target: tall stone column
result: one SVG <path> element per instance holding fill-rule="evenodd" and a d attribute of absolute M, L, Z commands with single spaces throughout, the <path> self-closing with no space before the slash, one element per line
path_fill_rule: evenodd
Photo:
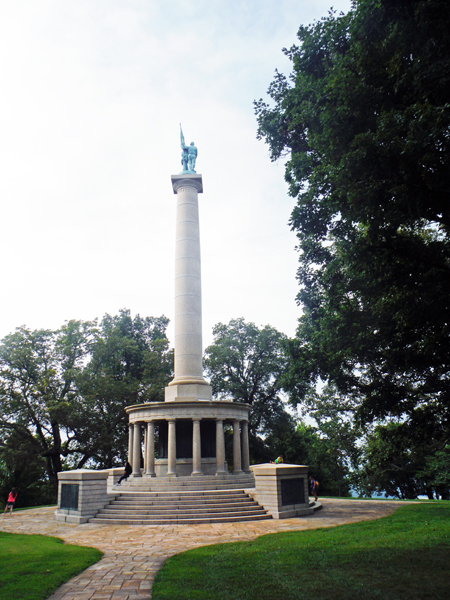
<path fill-rule="evenodd" d="M 150 420 L 147 424 L 147 429 L 145 453 L 145 476 L 155 477 L 155 451 L 154 428 L 154 422 Z"/>
<path fill-rule="evenodd" d="M 239 420 L 234 420 L 233 423 L 233 474 L 242 474 L 241 461 L 241 443 L 240 428 L 240 424 Z"/>
<path fill-rule="evenodd" d="M 225 459 L 224 429 L 223 428 L 223 420 L 217 418 L 216 423 L 216 475 L 219 475 L 225 473 L 224 465 Z"/>
<path fill-rule="evenodd" d="M 141 461 L 141 422 L 134 422 L 133 445 L 133 459 L 132 466 L 133 470 L 132 473 L 133 477 L 141 477 L 140 463 Z"/>
<path fill-rule="evenodd" d="M 193 419 L 193 468 L 192 475 L 202 475 L 201 464 L 201 440 L 200 423 L 200 419 Z"/>
<path fill-rule="evenodd" d="M 175 419 L 169 419 L 168 422 L 168 468 L 167 475 L 176 476 L 176 423 Z"/>
<path fill-rule="evenodd" d="M 249 448 L 248 425 L 248 421 L 241 421 L 241 429 L 242 451 L 242 470 L 246 473 L 250 473 L 250 465 Z"/>
<path fill-rule="evenodd" d="M 127 459 L 128 461 L 132 466 L 133 462 L 133 437 L 134 425 L 131 423 L 129 423 L 129 427 L 128 446 L 128 457 Z"/>
<path fill-rule="evenodd" d="M 198 193 L 203 192 L 201 175 L 183 175 L 172 176 L 173 189 L 177 197 L 176 247 L 175 266 L 175 333 L 174 339 L 175 351 L 175 377 L 165 390 L 165 401 L 174 401 L 211 400 L 212 395 L 211 387 L 203 376 L 201 277 L 200 237 L 199 228 Z"/>

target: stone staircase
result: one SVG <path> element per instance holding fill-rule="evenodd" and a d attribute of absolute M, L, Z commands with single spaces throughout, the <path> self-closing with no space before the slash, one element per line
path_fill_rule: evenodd
<path fill-rule="evenodd" d="M 101 510 L 97 514 L 90 522 L 107 524 L 142 525 L 189 524 L 216 523 L 263 520 L 272 518 L 269 513 L 241 489 L 239 490 L 230 490 L 158 492 L 123 492 Z"/>
<path fill-rule="evenodd" d="M 250 489 L 255 487 L 255 481 L 253 473 L 236 475 L 225 473 L 218 475 L 190 476 L 181 476 L 173 477 L 169 476 L 159 477 L 148 477 L 144 476 L 136 478 L 130 477 L 126 480 L 122 482 L 120 486 L 113 485 L 108 493 L 137 492 L 157 492 L 186 491 L 191 490 L 196 491 L 219 490 L 237 490 Z"/>

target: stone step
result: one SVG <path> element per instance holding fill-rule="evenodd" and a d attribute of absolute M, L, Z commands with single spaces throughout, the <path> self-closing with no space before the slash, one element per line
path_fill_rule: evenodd
<path fill-rule="evenodd" d="M 142 492 L 124 492 L 119 495 L 99 512 L 90 522 L 114 524 L 146 524 L 150 525 L 177 524 L 211 523 L 267 519 L 272 517 L 263 508 L 241 489 L 240 490 L 216 491 L 203 491 Z"/>
<path fill-rule="evenodd" d="M 228 483 L 220 484 L 198 484 L 200 483 L 189 485 L 185 484 L 179 485 L 162 484 L 154 485 L 150 484 L 146 485 L 122 484 L 120 486 L 116 485 L 112 488 L 115 493 L 122 489 L 125 491 L 178 491 L 188 490 L 199 491 L 205 490 L 214 491 L 230 490 L 249 489 L 254 488 L 254 484 L 241 482 L 241 483 L 232 484 Z"/>
<path fill-rule="evenodd" d="M 166 500 L 163 504 L 169 508 L 173 506 L 180 506 L 201 508 L 207 506 L 241 506 L 245 504 L 252 504 L 253 500 L 245 497 L 240 499 L 228 498 L 221 500 L 217 498 L 212 498 L 208 500 L 195 499 L 187 500 Z M 141 500 L 129 500 L 125 498 L 119 498 L 110 502 L 110 506 L 114 506 L 128 508 L 150 506 L 161 506 L 161 502 L 157 500 L 149 500 L 144 498 Z"/>
<path fill-rule="evenodd" d="M 131 475 L 129 477 L 126 481 L 158 481 L 177 482 L 206 481 L 225 481 L 254 480 L 254 475 L 251 473 L 243 473 L 239 474 L 223 473 L 224 474 L 212 475 L 185 475 L 183 476 L 179 475 L 175 476 L 171 475 L 170 476 L 166 475 L 155 477 L 153 477 L 143 474 L 139 477 Z"/>
<path fill-rule="evenodd" d="M 185 507 L 195 507 L 199 509 L 210 506 L 246 505 L 256 502 L 250 497 L 245 497 L 240 498 L 215 499 L 213 498 L 206 500 L 198 499 L 194 498 L 190 499 L 175 499 L 171 500 L 167 499 L 147 499 L 143 496 L 142 500 L 137 499 L 131 500 L 119 498 L 110 501 L 108 505 L 113 505 L 121 508 L 146 507 L 150 508 L 155 506 L 174 507 L 178 506 Z"/>
<path fill-rule="evenodd" d="M 100 510 L 98 514 L 101 517 L 107 516 L 112 517 L 134 518 L 150 516 L 153 517 L 166 517 L 171 518 L 183 516 L 199 515 L 199 511 L 195 509 L 178 508 L 170 510 L 159 509 L 149 510 L 134 510 L 136 511 L 120 510 L 106 507 Z M 262 507 L 249 506 L 249 507 L 212 508 L 209 508 L 201 511 L 201 516 L 212 515 L 223 515 L 227 516 L 230 514 L 236 515 L 243 514 L 260 514 L 265 512 Z"/>
<path fill-rule="evenodd" d="M 116 492 L 120 489 L 134 491 L 172 491 L 188 489 L 197 490 L 234 490 L 254 487 L 254 477 L 252 474 L 236 475 L 227 474 L 221 476 L 207 475 L 200 477 L 193 477 L 189 476 L 179 477 L 162 477 L 152 478 L 143 476 L 139 478 L 130 478 L 119 485 L 115 484 L 113 488 Z"/>
<path fill-rule="evenodd" d="M 120 525 L 156 525 L 179 524 L 200 524 L 219 523 L 230 522 L 255 521 L 271 519 L 271 515 L 265 513 L 255 515 L 246 515 L 240 514 L 236 516 L 202 517 L 184 518 L 181 516 L 175 516 L 172 518 L 165 517 L 161 519 L 153 518 L 144 519 L 122 518 L 105 518 L 101 516 L 89 519 L 89 522 L 94 522 L 99 524 Z"/>
<path fill-rule="evenodd" d="M 238 501 L 250 497 L 243 493 L 239 494 L 234 494 L 218 493 L 214 495 L 208 495 L 201 493 L 176 494 L 162 493 L 155 494 L 151 493 L 142 493 L 138 494 L 132 493 L 124 493 L 116 496 L 116 501 L 127 502 L 140 502 L 144 501 L 165 502 L 188 502 L 193 501 L 203 503 L 201 502 L 220 501 L 231 501 L 236 500 Z"/>

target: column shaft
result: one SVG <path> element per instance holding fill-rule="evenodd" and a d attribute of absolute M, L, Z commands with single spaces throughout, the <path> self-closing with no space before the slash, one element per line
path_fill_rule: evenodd
<path fill-rule="evenodd" d="M 147 422 L 146 450 L 145 467 L 145 475 L 153 477 L 155 476 L 155 454 L 154 431 L 154 421 Z"/>
<path fill-rule="evenodd" d="M 194 419 L 193 422 L 193 466 L 192 475 L 202 475 L 201 464 L 201 442 L 200 419 Z"/>
<path fill-rule="evenodd" d="M 242 474 L 241 461 L 241 449 L 240 428 L 239 426 L 240 424 L 238 420 L 234 420 L 233 423 L 233 474 Z"/>
<path fill-rule="evenodd" d="M 129 427 L 128 446 L 128 457 L 127 459 L 130 464 L 133 464 L 133 437 L 134 425 L 131 423 L 129 423 Z"/>
<path fill-rule="evenodd" d="M 250 465 L 249 448 L 248 425 L 248 421 L 242 421 L 241 424 L 242 451 L 242 468 L 245 473 L 250 473 Z"/>
<path fill-rule="evenodd" d="M 176 420 L 172 419 L 168 421 L 168 468 L 167 475 L 176 476 Z"/>
<path fill-rule="evenodd" d="M 175 352 L 175 373 L 174 382 L 193 381 L 205 382 L 203 376 L 202 353 L 202 313 L 201 290 L 201 269 L 198 194 L 201 185 L 195 182 L 191 182 L 185 179 L 176 187 L 177 199 L 175 277 L 175 334 L 174 338 Z"/>
<path fill-rule="evenodd" d="M 216 422 L 216 475 L 220 474 L 225 473 L 224 465 L 225 461 L 225 450 L 224 437 L 223 420 L 217 419 Z"/>
<path fill-rule="evenodd" d="M 133 471 L 132 473 L 133 477 L 141 477 L 140 463 L 141 461 L 141 422 L 134 422 L 133 445 L 133 460 L 132 465 Z"/>

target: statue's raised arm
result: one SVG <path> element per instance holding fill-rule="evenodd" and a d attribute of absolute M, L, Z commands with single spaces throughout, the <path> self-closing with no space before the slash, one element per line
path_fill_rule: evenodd
<path fill-rule="evenodd" d="M 183 171 L 180 173 L 187 173 L 194 174 L 196 173 L 195 168 L 196 159 L 199 152 L 192 141 L 189 147 L 185 144 L 185 140 L 180 123 L 180 139 L 182 152 L 181 157 L 181 163 L 183 167 Z"/>

